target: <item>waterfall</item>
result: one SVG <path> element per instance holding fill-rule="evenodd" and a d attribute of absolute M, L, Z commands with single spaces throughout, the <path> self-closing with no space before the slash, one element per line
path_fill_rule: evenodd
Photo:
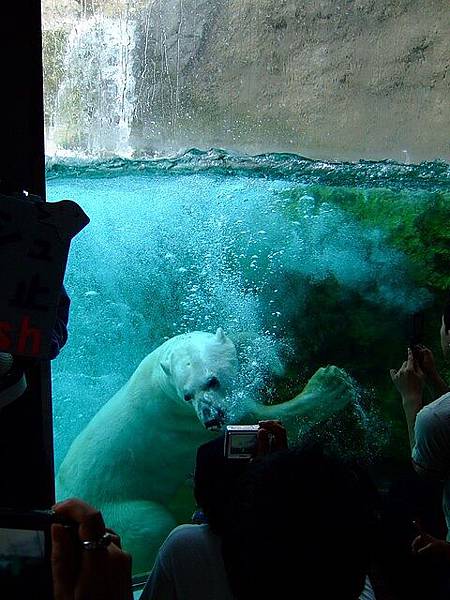
<path fill-rule="evenodd" d="M 135 81 L 133 74 L 132 54 L 135 43 L 135 29 L 133 21 L 126 14 L 119 17 L 107 18 L 102 15 L 96 15 L 78 20 L 74 25 L 69 35 L 63 61 L 64 77 L 57 93 L 55 112 L 47 135 L 46 146 L 48 154 L 72 152 L 86 154 L 128 156 L 131 152 L 129 141 L 131 123 L 134 107 L 134 97 Z"/>

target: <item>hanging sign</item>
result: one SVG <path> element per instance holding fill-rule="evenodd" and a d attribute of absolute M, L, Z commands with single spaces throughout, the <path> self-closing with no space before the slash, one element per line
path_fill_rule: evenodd
<path fill-rule="evenodd" d="M 51 334 L 55 322 L 60 291 L 62 286 L 71 239 L 88 224 L 89 219 L 82 209 L 73 201 L 65 200 L 54 203 L 47 203 L 25 197 L 18 198 L 0 195 L 0 350 L 14 355 L 43 358 L 48 358 L 50 352 Z"/>

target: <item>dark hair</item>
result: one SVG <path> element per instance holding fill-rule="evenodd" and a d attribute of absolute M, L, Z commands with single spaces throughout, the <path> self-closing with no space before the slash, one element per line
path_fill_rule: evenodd
<path fill-rule="evenodd" d="M 233 594 L 240 600 L 286 598 L 313 598 L 317 600 L 335 598 L 342 600 L 357 599 L 362 590 L 369 563 L 371 532 L 371 503 L 358 475 L 341 461 L 327 456 L 315 448 L 280 451 L 250 465 L 245 477 L 235 489 L 234 500 L 230 504 L 222 537 L 223 556 Z"/>
<path fill-rule="evenodd" d="M 234 494 L 234 490 L 240 478 L 247 468 L 247 463 L 243 464 L 239 461 L 230 461 L 224 458 L 224 434 L 217 438 L 200 446 L 197 451 L 196 462 L 194 474 L 194 495 L 197 503 L 205 515 L 212 531 L 221 536 L 226 520 L 226 515 L 229 508 L 230 500 Z"/>

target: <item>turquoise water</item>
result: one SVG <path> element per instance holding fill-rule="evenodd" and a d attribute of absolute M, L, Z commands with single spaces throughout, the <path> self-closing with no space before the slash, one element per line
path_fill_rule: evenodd
<path fill-rule="evenodd" d="M 445 259 L 446 235 L 450 237 L 449 202 L 450 168 L 446 163 L 403 165 L 389 162 L 348 164 L 313 161 L 292 155 L 239 156 L 217 150 L 206 152 L 192 150 L 178 157 L 148 160 L 68 161 L 47 164 L 47 191 L 50 202 L 70 197 L 81 205 L 92 222 L 73 242 L 65 282 L 72 301 L 69 343 L 54 364 L 54 412 L 56 464 L 60 463 L 73 439 L 99 409 L 129 377 L 144 356 L 172 335 L 192 330 L 214 331 L 220 326 L 237 341 L 242 365 L 240 384 L 245 392 L 270 403 L 294 396 L 318 367 L 333 363 L 348 370 L 359 385 L 369 411 L 373 409 L 388 426 L 389 437 L 379 436 L 380 451 L 391 452 L 404 443 L 401 415 L 386 372 L 403 360 L 410 315 L 422 310 L 427 317 L 426 340 L 436 348 L 438 325 L 434 323 L 450 272 Z M 431 243 L 437 224 L 442 223 L 435 246 Z"/>

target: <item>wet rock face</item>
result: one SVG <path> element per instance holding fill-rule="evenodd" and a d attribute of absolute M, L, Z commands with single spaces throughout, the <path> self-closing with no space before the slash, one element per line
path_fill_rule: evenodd
<path fill-rule="evenodd" d="M 177 141 L 180 134 L 180 119 L 189 120 L 190 114 L 187 99 L 188 75 L 196 72 L 195 63 L 201 53 L 207 34 L 214 22 L 218 6 L 214 6 L 214 2 L 202 0 L 174 0 L 170 2 L 158 3 L 154 2 L 136 15 L 137 24 L 136 33 L 136 49 L 134 59 L 134 75 L 136 79 L 136 107 L 132 132 L 132 146 L 146 150 L 160 149 L 170 144 L 180 147 Z"/>
<path fill-rule="evenodd" d="M 298 0 L 259 0 L 257 4 L 244 0 L 205 2 L 190 0 L 176 0 L 164 4 L 163 11 L 150 10 L 141 22 L 141 45 L 155 64 L 140 73 L 141 86 L 134 132 L 136 145 L 149 149 L 167 146 L 225 146 L 253 152 L 268 150 L 289 150 L 315 156 L 345 159 L 384 158 L 418 160 L 450 156 L 450 148 L 444 125 L 450 117 L 450 110 L 445 99 L 449 92 L 448 68 L 449 44 L 443 25 L 449 5 L 441 0 L 423 4 L 407 0 L 376 2 L 372 0 L 324 0 L 309 2 Z"/>
<path fill-rule="evenodd" d="M 321 158 L 354 159 L 362 158 L 418 161 L 436 158 L 450 159 L 447 126 L 450 118 L 449 91 L 450 42 L 445 26 L 448 21 L 448 0 L 430 0 L 426 3 L 408 0 L 260 0 L 165 0 L 136 1 L 127 11 L 118 0 L 107 0 L 100 16 L 87 10 L 74 14 L 72 25 L 87 19 L 116 19 L 121 29 L 127 22 L 132 40 L 128 46 L 127 88 L 133 92 L 126 121 L 130 136 L 130 146 L 138 152 L 216 146 L 249 152 L 290 151 Z M 97 105 L 83 109 L 81 99 L 76 98 L 77 109 L 66 118 L 75 131 L 76 121 L 87 114 L 85 129 L 91 134 L 95 126 L 90 116 L 99 106 L 98 94 Z M 74 69 L 66 64 L 66 79 L 73 78 Z M 100 68 L 95 92 L 103 86 Z M 56 96 L 52 89 L 47 111 Z M 81 98 L 83 91 L 78 85 L 75 90 Z M 61 69 L 61 57 L 54 63 Z M 84 63 L 81 73 L 91 67 Z M 89 88 L 86 97 L 94 96 Z"/>

